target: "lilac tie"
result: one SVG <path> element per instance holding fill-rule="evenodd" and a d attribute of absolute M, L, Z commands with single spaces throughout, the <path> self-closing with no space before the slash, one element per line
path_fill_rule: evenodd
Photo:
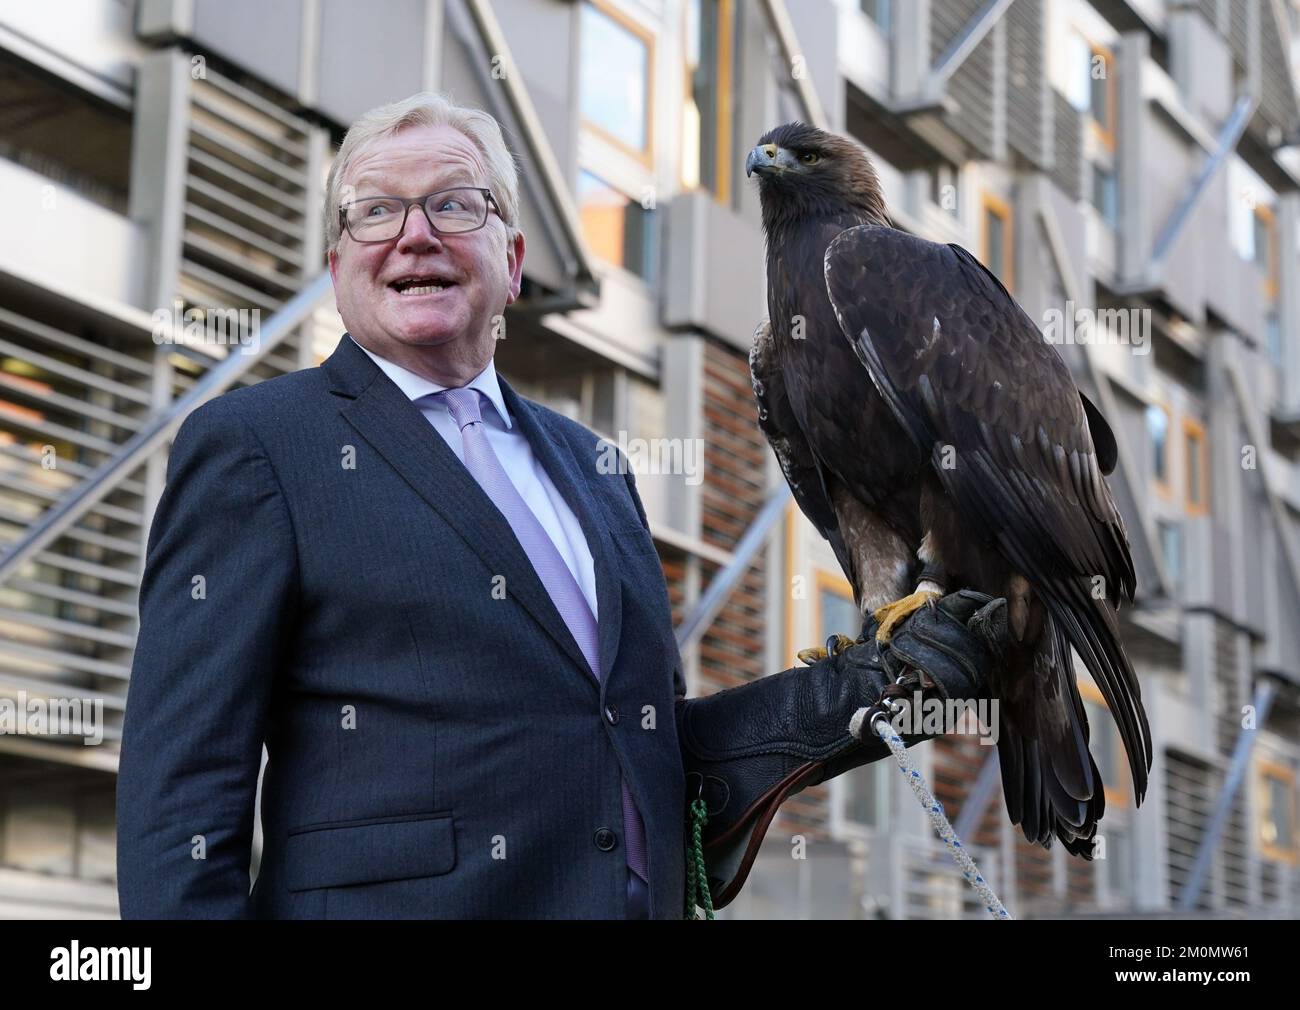
<path fill-rule="evenodd" d="M 600 669 L 597 621 L 577 581 L 542 525 L 513 484 L 490 445 L 482 419 L 478 390 L 462 387 L 436 393 L 433 398 L 444 401 L 462 434 L 464 465 L 507 520 L 588 663 L 593 676 L 599 684 Z M 621 784 L 623 813 L 628 867 L 643 880 L 647 880 L 644 825 L 624 779 Z"/>

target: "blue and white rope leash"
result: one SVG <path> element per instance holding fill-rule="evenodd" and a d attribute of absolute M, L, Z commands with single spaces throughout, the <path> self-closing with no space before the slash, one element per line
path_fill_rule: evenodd
<path fill-rule="evenodd" d="M 1011 916 L 978 869 L 973 859 L 956 834 L 945 814 L 941 803 L 936 799 L 919 771 L 912 765 L 904 743 L 889 721 L 889 714 L 901 711 L 903 703 L 893 698 L 883 698 L 874 706 L 858 710 L 850 724 L 850 732 L 861 741 L 862 722 L 869 719 L 869 726 L 890 748 L 912 790 L 967 881 L 976 890 L 991 916 L 999 920 L 1012 920 Z"/>

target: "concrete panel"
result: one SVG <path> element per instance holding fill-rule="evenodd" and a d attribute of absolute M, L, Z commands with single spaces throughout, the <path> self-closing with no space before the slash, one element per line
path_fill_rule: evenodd
<path fill-rule="evenodd" d="M 343 0 L 321 0 L 317 94 L 318 109 L 345 126 L 373 107 L 401 99 L 421 90 L 424 77 L 426 4 L 421 0 L 387 0 L 381 5 L 359 5 Z"/>
<path fill-rule="evenodd" d="M 290 95 L 298 94 L 301 52 L 303 0 L 278 0 L 274 4 L 260 0 L 194 0 L 193 25 L 191 35 L 201 54 L 205 49 L 240 66 Z"/>
<path fill-rule="evenodd" d="M 676 197 L 669 206 L 665 247 L 674 250 L 666 263 L 664 323 L 668 327 L 689 326 L 705 330 L 748 353 L 754 329 L 766 313 L 764 245 L 760 228 L 727 208 L 722 207 L 706 194 L 690 193 Z"/>

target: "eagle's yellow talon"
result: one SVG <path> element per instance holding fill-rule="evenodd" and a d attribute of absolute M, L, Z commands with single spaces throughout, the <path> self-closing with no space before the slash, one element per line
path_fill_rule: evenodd
<path fill-rule="evenodd" d="M 913 613 L 921 607 L 933 603 L 941 597 L 940 593 L 919 590 L 910 595 L 881 607 L 874 612 L 875 619 L 879 622 L 876 637 L 878 643 L 885 644 L 889 642 L 895 629 L 900 625 Z"/>
<path fill-rule="evenodd" d="M 797 653 L 797 658 L 808 666 L 832 656 L 838 655 L 862 640 L 853 640 L 843 634 L 835 634 L 829 638 L 825 647 L 820 646 L 803 649 Z"/>

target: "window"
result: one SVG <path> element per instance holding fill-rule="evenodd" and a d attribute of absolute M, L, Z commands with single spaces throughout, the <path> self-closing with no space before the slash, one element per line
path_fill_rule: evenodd
<path fill-rule="evenodd" d="M 1093 45 L 1090 50 L 1089 69 L 1089 81 L 1090 109 L 1095 134 L 1110 151 L 1115 149 L 1115 100 L 1113 70 L 1113 56 L 1109 50 L 1101 46 Z"/>
<path fill-rule="evenodd" d="M 939 162 L 930 165 L 927 170 L 930 186 L 931 201 L 954 217 L 959 217 L 958 200 L 958 178 L 955 168 L 947 162 Z"/>
<path fill-rule="evenodd" d="M 1108 150 L 1114 150 L 1115 142 L 1116 101 L 1114 79 L 1114 58 L 1110 50 L 1103 46 L 1092 43 L 1076 32 L 1071 34 L 1068 44 L 1069 77 L 1066 97 L 1076 109 L 1090 118 L 1093 133 Z"/>
<path fill-rule="evenodd" d="M 590 172 L 580 171 L 576 193 L 580 219 L 585 238 L 593 254 L 650 281 L 654 265 L 652 213 Z"/>
<path fill-rule="evenodd" d="M 1264 274 L 1263 287 L 1264 297 L 1271 301 L 1276 299 L 1278 293 L 1276 228 L 1274 215 L 1271 209 L 1263 204 L 1256 204 L 1252 218 L 1253 232 L 1253 260 Z"/>
<path fill-rule="evenodd" d="M 1197 515 L 1208 514 L 1208 457 L 1205 430 L 1201 424 L 1189 418 L 1184 420 L 1184 434 L 1186 442 L 1186 506 L 1188 514 Z"/>
<path fill-rule="evenodd" d="M 985 193 L 982 200 L 983 212 L 983 262 L 1002 282 L 1009 291 L 1013 289 L 1013 247 L 1011 223 L 1011 210 L 1008 204 L 992 194 Z"/>
<path fill-rule="evenodd" d="M 859 0 L 860 8 L 877 26 L 882 35 L 889 37 L 892 33 L 894 0 Z"/>
<path fill-rule="evenodd" d="M 688 0 L 686 12 L 686 101 L 683 113 L 682 162 L 682 183 L 685 189 L 705 188 L 725 204 L 730 198 L 730 184 L 732 168 L 731 141 L 732 43 L 734 28 L 733 0 Z"/>
<path fill-rule="evenodd" d="M 1152 475 L 1159 489 L 1167 493 L 1169 488 L 1169 455 L 1168 440 L 1170 423 L 1168 413 L 1165 408 L 1158 404 L 1150 404 L 1146 411 L 1146 425 L 1151 447 Z"/>
<path fill-rule="evenodd" d="M 1265 319 L 1265 343 L 1270 360 L 1280 369 L 1283 363 L 1282 342 L 1280 315 L 1277 307 L 1271 307 Z"/>
<path fill-rule="evenodd" d="M 1181 583 L 1183 575 L 1181 525 L 1169 521 L 1159 520 L 1156 524 L 1160 547 L 1167 575 L 1174 584 Z"/>
<path fill-rule="evenodd" d="M 1083 701 L 1089 729 L 1089 748 L 1103 781 L 1106 806 L 1129 806 L 1131 773 L 1127 757 L 1111 714 L 1100 691 L 1090 678 L 1076 680 Z"/>
<path fill-rule="evenodd" d="M 1121 902 L 1128 900 L 1130 904 L 1133 884 L 1133 852 L 1128 830 L 1103 822 L 1098 832 L 1105 838 L 1105 863 L 1104 868 L 1106 891 L 1113 898 Z M 1114 816 L 1111 814 L 1105 819 L 1109 820 Z"/>
<path fill-rule="evenodd" d="M 888 793 L 887 781 L 884 775 L 890 768 L 884 761 L 868 764 L 852 770 L 839 777 L 839 791 L 842 819 L 857 827 L 882 828 L 886 825 Z M 829 635 L 838 633 L 856 639 L 862 629 L 862 617 L 853 599 L 850 585 L 842 578 L 818 571 L 817 576 L 817 616 L 818 642 L 822 644 Z"/>
<path fill-rule="evenodd" d="M 1284 766 L 1261 760 L 1259 767 L 1260 773 L 1260 838 L 1262 853 L 1267 858 L 1296 864 L 1300 852 L 1297 848 L 1295 778 L 1293 772 Z"/>
<path fill-rule="evenodd" d="M 583 124 L 649 165 L 651 156 L 653 36 L 613 8 L 590 0 L 582 7 L 580 87 Z"/>
<path fill-rule="evenodd" d="M 818 600 L 817 624 L 818 630 L 818 644 L 822 643 L 832 634 L 842 634 L 856 640 L 862 629 L 863 620 L 854 602 L 851 589 L 845 580 L 817 572 Z"/>
<path fill-rule="evenodd" d="M 1111 228 L 1117 227 L 1119 217 L 1118 196 L 1118 187 L 1115 173 L 1096 163 L 1092 163 L 1093 187 L 1092 204 Z"/>

